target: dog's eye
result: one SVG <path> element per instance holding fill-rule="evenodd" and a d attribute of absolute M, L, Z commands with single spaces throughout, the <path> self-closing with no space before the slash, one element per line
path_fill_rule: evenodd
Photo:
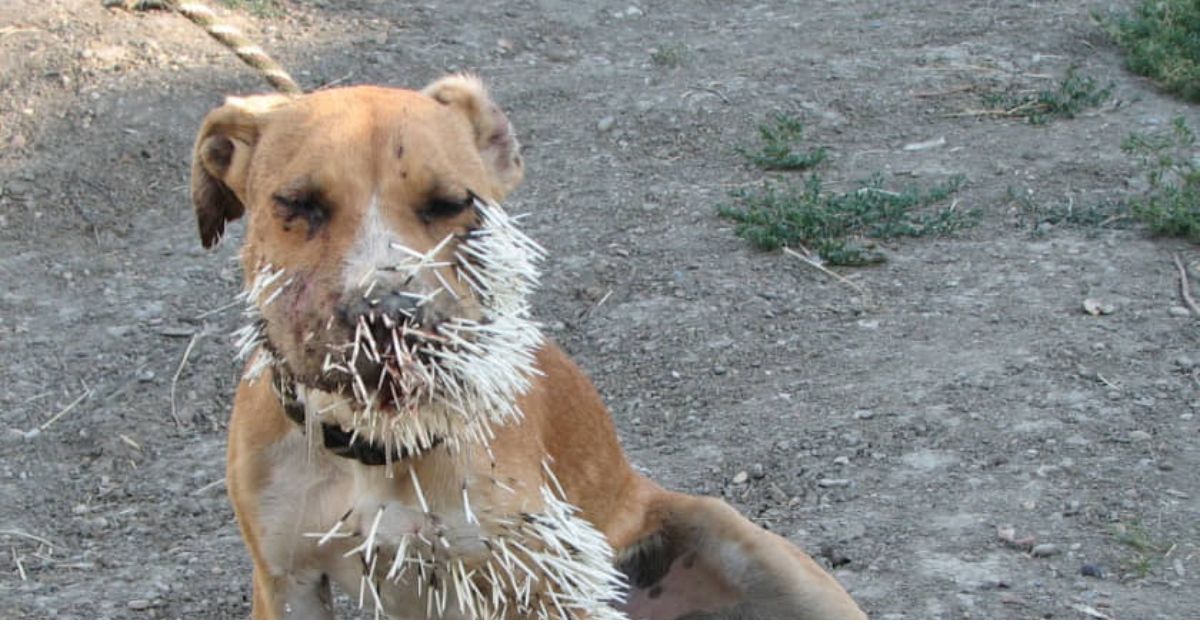
<path fill-rule="evenodd" d="M 452 218 L 460 214 L 473 205 L 474 198 L 469 195 L 466 198 L 453 200 L 442 198 L 435 198 L 430 200 L 422 209 L 420 213 L 423 219 L 427 222 L 439 219 L 443 219 Z"/>
<path fill-rule="evenodd" d="M 277 194 L 272 197 L 277 206 L 279 215 L 285 221 L 285 227 L 297 218 L 304 219 L 308 224 L 310 236 L 321 226 L 328 221 L 329 214 L 327 208 L 318 195 L 309 193 L 295 195 L 287 194 Z"/>

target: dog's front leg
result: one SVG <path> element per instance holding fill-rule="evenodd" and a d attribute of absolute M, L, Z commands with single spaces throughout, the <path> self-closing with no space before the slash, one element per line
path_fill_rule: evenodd
<path fill-rule="evenodd" d="M 331 588 L 328 577 L 321 573 L 306 573 L 300 576 L 290 574 L 279 576 L 272 576 L 260 569 L 256 568 L 253 575 L 253 596 L 251 617 L 257 619 L 330 619 L 334 618 Z"/>

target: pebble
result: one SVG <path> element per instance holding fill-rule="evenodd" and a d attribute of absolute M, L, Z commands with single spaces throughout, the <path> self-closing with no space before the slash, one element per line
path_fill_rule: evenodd
<path fill-rule="evenodd" d="M 127 607 L 132 610 L 141 611 L 149 609 L 153 603 L 149 600 L 143 599 L 135 599 L 127 602 Z"/>
<path fill-rule="evenodd" d="M 751 478 L 757 479 L 761 479 L 765 477 L 766 473 L 763 464 L 759 463 L 756 463 L 751 466 L 750 473 Z"/>
<path fill-rule="evenodd" d="M 1192 370 L 1195 366 L 1195 361 L 1186 356 L 1179 356 L 1174 361 L 1175 365 L 1181 370 L 1188 371 Z"/>
<path fill-rule="evenodd" d="M 732 484 L 738 485 L 746 483 L 749 477 L 747 471 L 739 471 L 732 479 Z"/>
<path fill-rule="evenodd" d="M 1148 432 L 1141 430 L 1133 430 L 1128 433 L 1129 439 L 1134 442 L 1142 442 L 1150 440 L 1152 436 Z"/>
<path fill-rule="evenodd" d="M 1048 557 L 1057 555 L 1062 551 L 1057 545 L 1050 543 L 1034 545 L 1029 553 L 1034 557 Z"/>
<path fill-rule="evenodd" d="M 1171 306 L 1168 311 L 1171 316 L 1180 317 L 1187 317 L 1191 315 L 1190 309 L 1182 306 Z"/>
<path fill-rule="evenodd" d="M 154 371 L 146 369 L 141 371 L 137 373 L 137 381 L 145 383 L 154 381 L 156 375 Z"/>
<path fill-rule="evenodd" d="M 727 371 L 726 367 L 719 365 L 715 365 L 712 370 L 714 374 L 719 375 L 724 375 Z"/>
<path fill-rule="evenodd" d="M 833 463 L 836 465 L 848 465 L 850 462 L 848 456 L 839 456 L 834 458 Z"/>
<path fill-rule="evenodd" d="M 604 133 L 608 133 L 615 127 L 616 121 L 615 117 L 611 116 L 605 116 L 598 121 L 596 127 L 599 132 Z"/>
<path fill-rule="evenodd" d="M 874 417 L 874 412 L 870 410 L 861 409 L 854 412 L 853 417 L 860 420 L 868 420 Z"/>
<path fill-rule="evenodd" d="M 1087 577 L 1098 578 L 1103 578 L 1104 574 L 1102 567 L 1096 564 L 1088 563 L 1083 563 L 1080 568 L 1080 575 Z"/>
<path fill-rule="evenodd" d="M 848 479 L 838 479 L 824 478 L 817 481 L 819 487 L 829 488 L 836 487 L 845 487 L 850 485 L 851 481 Z"/>

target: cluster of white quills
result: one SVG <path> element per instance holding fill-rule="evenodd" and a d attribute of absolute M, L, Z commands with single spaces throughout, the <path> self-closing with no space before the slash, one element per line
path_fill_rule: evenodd
<path fill-rule="evenodd" d="M 452 234 L 423 254 L 393 242 L 390 246 L 406 255 L 404 261 L 394 266 L 373 271 L 363 278 L 364 298 L 371 300 L 379 271 L 401 274 L 401 284 L 426 271 L 442 284 L 429 293 L 409 294 L 419 307 L 444 292 L 456 299 L 461 298 L 441 273 L 452 268 L 461 284 L 470 285 L 480 305 L 480 320 L 457 318 L 441 322 L 435 332 L 404 320 L 393 320 L 379 313 L 391 335 L 383 345 L 371 330 L 380 320 L 360 318 L 350 350 L 328 355 L 323 369 L 349 376 L 355 402 L 351 421 L 339 420 L 359 434 L 387 447 L 424 451 L 438 441 L 456 451 L 463 445 L 486 444 L 493 438 L 493 427 L 521 418 L 515 400 L 531 387 L 531 378 L 540 374 L 534 366 L 535 354 L 544 339 L 530 315 L 528 299 L 538 282 L 537 262 L 546 254 L 543 248 L 519 230 L 515 220 L 498 206 L 476 198 L 475 206 L 481 224 L 464 238 Z M 361 357 L 384 367 L 378 381 L 366 381 L 355 368 Z M 461 240 L 454 253 L 455 262 L 437 261 L 438 254 L 457 237 Z M 382 393 L 393 401 L 383 404 L 376 401 Z"/>
<path fill-rule="evenodd" d="M 328 353 L 323 370 L 347 376 L 354 401 L 348 422 L 339 415 L 338 422 L 360 436 L 392 450 L 426 451 L 440 441 L 453 454 L 480 444 L 487 452 L 494 428 L 521 418 L 516 399 L 530 388 L 542 335 L 530 315 L 528 300 L 539 281 L 538 263 L 545 250 L 517 228 L 516 221 L 497 204 L 475 198 L 480 225 L 457 243 L 453 263 L 436 260 L 453 235 L 422 254 L 393 242 L 392 247 L 406 255 L 403 263 L 380 271 L 402 273 L 401 282 L 428 271 L 442 284 L 431 293 L 410 295 L 420 306 L 445 291 L 453 298 L 460 298 L 440 272 L 451 268 L 473 290 L 483 312 L 479 320 L 454 319 L 439 324 L 435 333 L 396 320 L 382 320 L 392 337 L 384 346 L 372 331 L 378 321 L 359 319 L 352 344 Z M 335 538 L 362 538 L 346 557 L 358 556 L 364 569 L 359 592 L 360 607 L 371 598 L 377 616 L 384 611 L 379 591 L 382 584 L 413 585 L 425 601 L 427 617 L 444 617 L 451 607 L 459 615 L 474 618 L 572 618 L 622 618 L 611 605 L 624 593 L 624 577 L 613 567 L 613 553 L 604 535 L 576 515 L 577 509 L 567 501 L 548 464 L 544 463 L 540 511 L 505 515 L 487 514 L 481 522 L 471 508 L 468 487 L 462 487 L 463 514 L 479 531 L 472 538 L 452 538 L 442 533 L 380 533 L 386 505 L 373 512 L 350 511 L 327 532 L 309 534 L 323 544 Z M 243 295 L 251 322 L 236 333 L 240 358 L 254 357 L 244 376 L 253 379 L 277 361 L 266 347 L 261 311 L 290 284 L 284 272 L 265 265 Z M 437 517 L 431 515 L 413 467 L 409 465 L 410 478 L 427 521 L 421 528 L 436 529 Z M 379 381 L 366 381 L 355 369 L 361 356 L 384 367 Z M 368 301 L 377 284 L 373 271 L 360 281 Z M 393 402 L 382 408 L 376 399 L 385 392 Z M 512 489 L 493 479 L 500 488 Z"/>
<path fill-rule="evenodd" d="M 475 619 L 523 618 L 564 619 L 585 617 L 593 619 L 619 619 L 625 616 L 611 605 L 621 598 L 626 586 L 623 576 L 613 567 L 613 551 L 602 534 L 576 514 L 578 509 L 561 498 L 561 489 L 545 461 L 542 468 L 549 479 L 539 490 L 543 508 L 537 513 L 518 513 L 503 517 L 490 517 L 480 524 L 470 507 L 466 487 L 463 493 L 465 514 L 483 527 L 479 536 L 453 538 L 438 527 L 437 518 L 431 516 L 414 472 L 409 471 L 426 519 L 421 531 L 396 536 L 382 532 L 386 506 L 381 506 L 372 514 L 350 510 L 327 532 L 306 534 L 323 546 L 333 539 L 360 539 L 343 557 L 359 556 L 363 569 L 358 594 L 359 609 L 371 603 L 377 618 L 385 612 L 380 587 L 388 584 L 414 588 L 424 600 L 426 618 L 456 616 Z M 344 531 L 357 524 L 362 531 Z M 371 522 L 352 520 L 361 515 Z M 471 550 L 480 544 L 486 551 Z"/>

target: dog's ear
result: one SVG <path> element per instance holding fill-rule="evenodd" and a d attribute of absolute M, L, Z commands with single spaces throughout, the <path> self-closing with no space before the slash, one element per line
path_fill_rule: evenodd
<path fill-rule="evenodd" d="M 192 196 L 203 246 L 209 248 L 216 244 L 223 234 L 226 222 L 238 219 L 244 212 L 244 196 L 246 179 L 254 147 L 257 142 L 263 115 L 289 102 L 290 97 L 279 95 L 265 95 L 242 98 L 228 97 L 224 105 L 210 112 L 203 121 L 194 146 L 191 183 Z"/>
<path fill-rule="evenodd" d="M 523 179 L 523 162 L 517 137 L 506 115 L 491 99 L 481 81 L 476 77 L 464 74 L 457 74 L 442 78 L 423 89 L 422 93 L 445 105 L 458 109 L 471 123 L 474 129 L 476 145 L 486 166 L 490 169 L 500 189 L 501 196 L 509 194 Z M 494 198 L 497 202 L 503 198 Z"/>
<path fill-rule="evenodd" d="M 792 543 L 751 523 L 730 506 L 717 499 L 660 491 L 646 512 L 651 519 L 650 533 L 620 553 L 617 564 L 629 579 L 630 589 L 621 608 L 632 618 L 671 619 L 682 617 L 710 617 L 768 619 L 855 619 L 867 618 L 837 581 Z"/>

